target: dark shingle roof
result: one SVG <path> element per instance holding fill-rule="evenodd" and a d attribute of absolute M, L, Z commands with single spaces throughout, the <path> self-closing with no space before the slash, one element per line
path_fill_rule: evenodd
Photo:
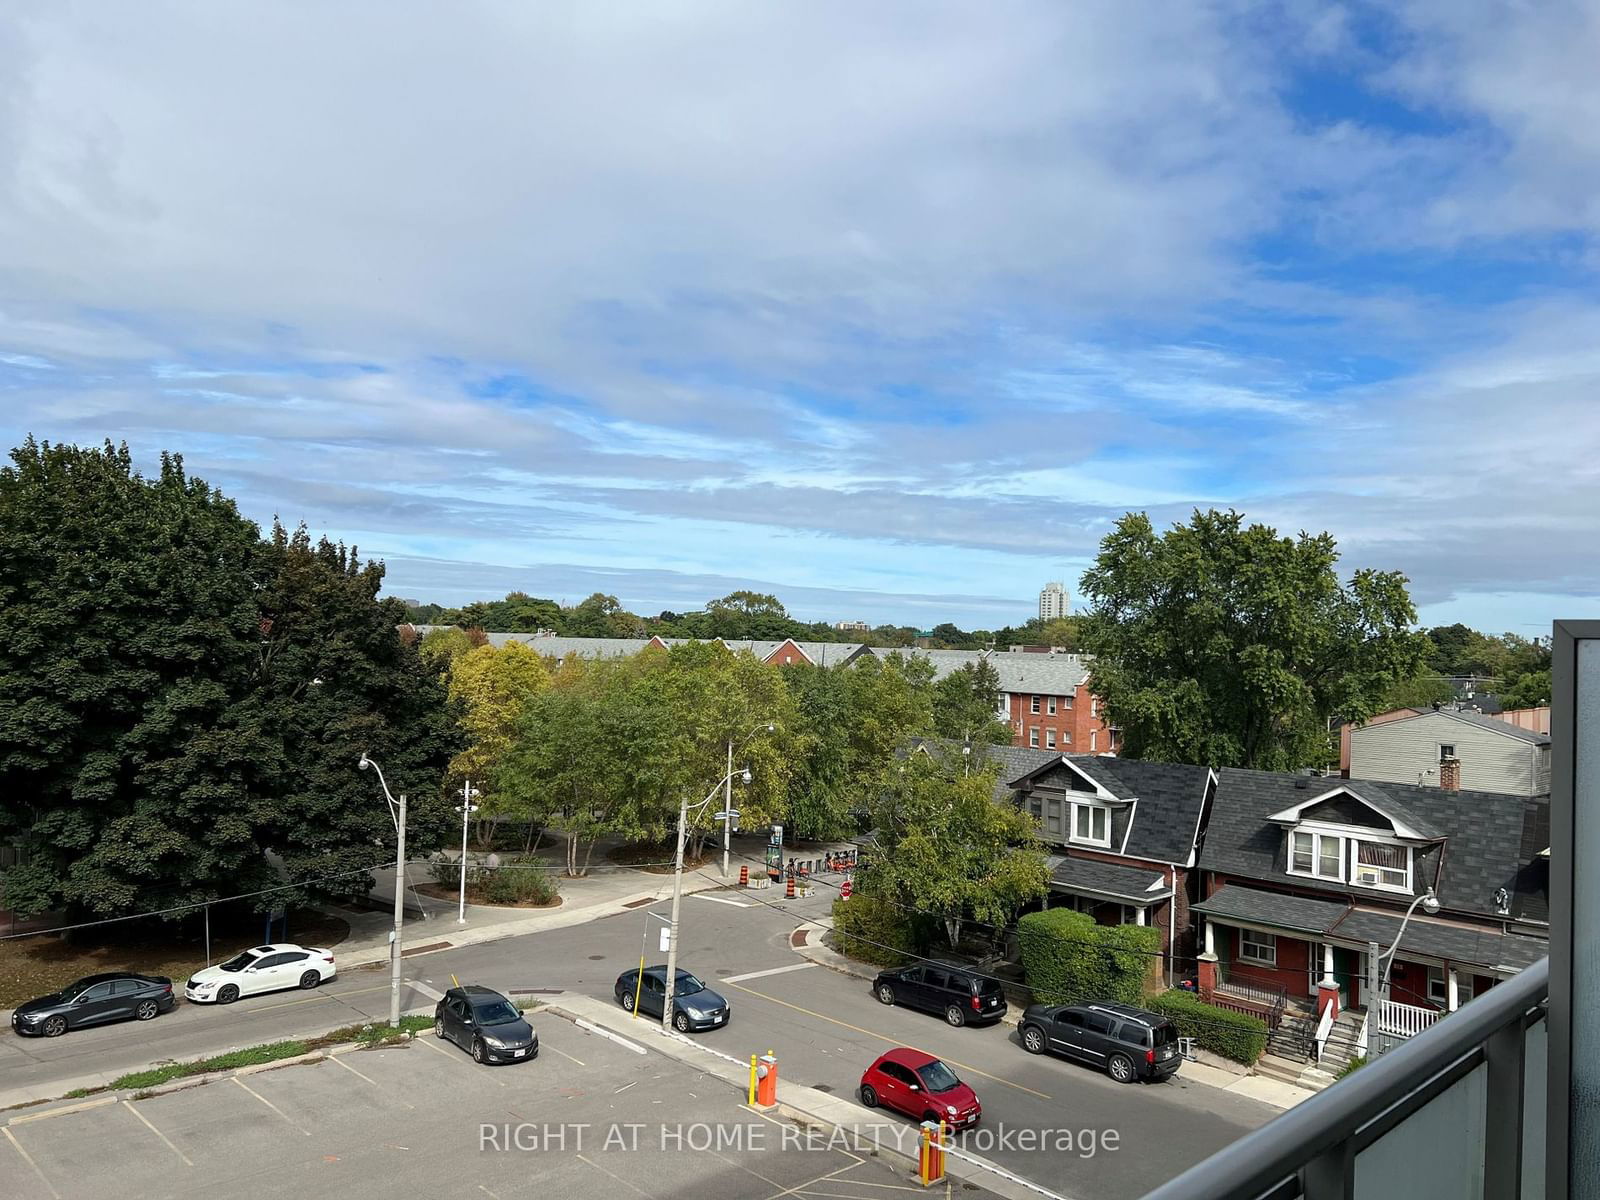
<path fill-rule="evenodd" d="M 1418 887 L 1433 883 L 1446 910 L 1499 916 L 1493 898 L 1498 888 L 1510 889 L 1515 897 L 1511 917 L 1545 921 L 1548 907 L 1519 887 L 1527 860 L 1522 855 L 1525 823 L 1548 811 L 1548 799 L 1469 791 L 1450 792 L 1443 789 L 1385 782 L 1380 786 L 1384 796 L 1446 840 L 1417 850 L 1415 860 Z M 1206 834 L 1202 865 L 1210 871 L 1306 887 L 1308 880 L 1287 874 L 1285 830 L 1269 821 L 1270 815 L 1303 803 L 1342 782 L 1294 775 L 1224 767 Z M 1374 786 L 1362 781 L 1345 781 L 1356 791 Z M 1328 884 L 1328 891 L 1348 890 L 1341 885 Z"/>
<path fill-rule="evenodd" d="M 1045 751 L 1044 757 L 1027 762 L 1009 781 L 1014 784 L 1044 767 L 1065 761 L 1118 798 L 1138 803 L 1114 807 L 1111 814 L 1111 851 L 1156 862 L 1186 864 L 1195 843 L 1197 825 L 1205 800 L 1210 772 L 1208 768 L 1098 755 L 1063 755 Z"/>
<path fill-rule="evenodd" d="M 1153 870 L 1070 856 L 1052 856 L 1046 860 L 1051 872 L 1051 884 L 1073 892 L 1086 892 L 1147 904 L 1154 899 L 1164 898 L 1172 893 L 1163 876 Z"/>
<path fill-rule="evenodd" d="M 1190 907 L 1192 911 L 1224 919 L 1231 918 L 1269 926 L 1319 934 L 1327 932 L 1348 910 L 1348 904 L 1286 895 L 1235 885 L 1227 885 L 1207 899 Z"/>

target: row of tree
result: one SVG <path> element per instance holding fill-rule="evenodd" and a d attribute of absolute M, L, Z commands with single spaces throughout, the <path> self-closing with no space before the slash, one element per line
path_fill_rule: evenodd
<path fill-rule="evenodd" d="M 663 637 L 711 640 L 782 640 L 863 643 L 877 647 L 975 649 L 1022 644 L 1077 648 L 1077 619 L 1070 617 L 1031 621 L 997 630 L 966 631 L 947 621 L 925 631 L 886 623 L 868 631 L 838 630 L 826 622 L 805 622 L 792 617 L 776 596 L 743 590 L 710 601 L 703 611 L 640 616 L 625 610 L 615 596 L 597 593 L 570 607 L 516 590 L 498 600 L 473 602 L 455 609 L 430 603 L 407 605 L 406 620 L 414 625 L 443 625 L 515 633 L 549 632 L 564 636 L 634 638 Z"/>

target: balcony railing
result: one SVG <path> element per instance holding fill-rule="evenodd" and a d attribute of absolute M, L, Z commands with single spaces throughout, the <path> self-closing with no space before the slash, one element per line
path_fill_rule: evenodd
<path fill-rule="evenodd" d="M 1146 1196 L 1145 1200 L 1385 1200 L 1396 1196 L 1458 1200 L 1531 1200 L 1544 1195 L 1547 1048 L 1545 1015 L 1550 985 L 1547 958 L 1490 991 L 1327 1090 L 1307 1100 Z"/>

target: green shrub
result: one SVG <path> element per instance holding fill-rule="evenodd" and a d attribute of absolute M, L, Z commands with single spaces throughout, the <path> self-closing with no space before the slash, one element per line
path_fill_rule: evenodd
<path fill-rule="evenodd" d="M 1337 1079 L 1342 1079 L 1351 1074 L 1360 1068 L 1365 1066 L 1368 1060 L 1366 1055 L 1359 1055 L 1351 1058 L 1337 1075 Z"/>
<path fill-rule="evenodd" d="M 1172 1019 L 1181 1036 L 1193 1038 L 1196 1046 L 1248 1066 L 1254 1065 L 1265 1050 L 1268 1033 L 1266 1022 L 1260 1018 L 1206 1003 L 1191 993 L 1175 989 L 1145 1000 L 1143 1007 Z"/>
<path fill-rule="evenodd" d="M 878 966 L 898 966 L 910 960 L 910 954 L 901 953 L 891 947 L 913 948 L 913 929 L 908 915 L 899 907 L 874 897 L 857 892 L 850 900 L 836 899 L 832 910 L 836 950 L 848 956 Z"/>
<path fill-rule="evenodd" d="M 484 903 L 502 905 L 531 904 L 545 905 L 553 903 L 559 895 L 559 886 L 549 871 L 537 866 L 512 866 L 503 866 L 495 871 L 482 871 L 476 884 L 469 871 L 469 898 L 476 890 Z"/>
<path fill-rule="evenodd" d="M 1143 981 L 1160 946 L 1160 931 L 1148 926 L 1098 926 L 1091 916 L 1061 907 L 1023 916 L 1017 926 L 1021 962 L 1028 985 L 1039 1003 L 1060 1004 L 1107 1001 L 1139 1004 L 1143 994 Z"/>

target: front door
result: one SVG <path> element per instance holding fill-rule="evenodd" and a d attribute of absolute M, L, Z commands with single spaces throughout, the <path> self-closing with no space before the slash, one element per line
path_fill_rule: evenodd
<path fill-rule="evenodd" d="M 1363 968 L 1362 960 L 1364 955 L 1356 950 L 1334 947 L 1334 975 L 1339 984 L 1339 999 L 1341 1010 L 1357 1006 L 1362 1002 L 1360 997 Z"/>

